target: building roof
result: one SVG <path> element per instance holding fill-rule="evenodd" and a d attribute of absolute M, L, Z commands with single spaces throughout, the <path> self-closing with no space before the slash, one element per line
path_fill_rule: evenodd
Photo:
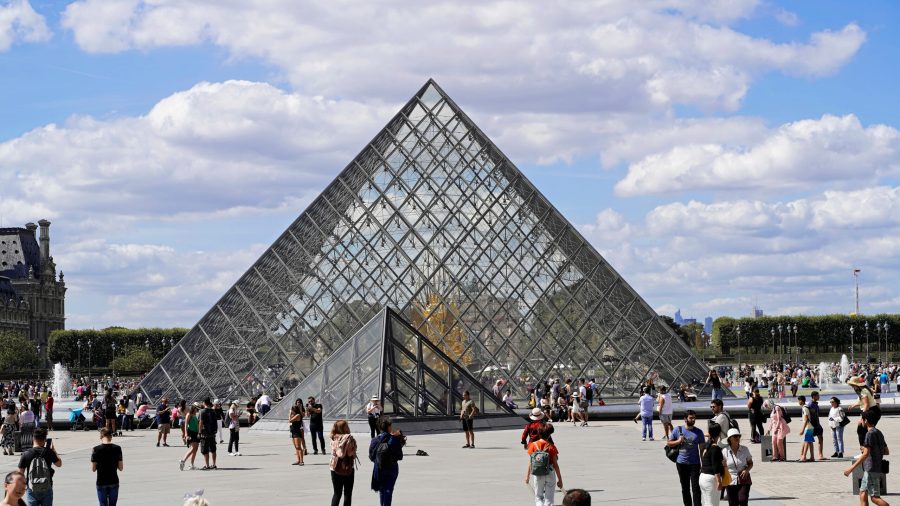
<path fill-rule="evenodd" d="M 15 227 L 13 228 L 0 228 L 0 275 L 13 279 L 24 279 L 28 277 L 29 266 L 33 271 L 33 276 L 39 276 L 41 269 L 41 258 L 40 249 L 33 230 Z"/>
<path fill-rule="evenodd" d="M 12 299 L 18 301 L 20 297 L 19 295 L 11 283 L 9 278 L 4 276 L 0 276 L 0 306 L 5 305 L 8 300 Z"/>

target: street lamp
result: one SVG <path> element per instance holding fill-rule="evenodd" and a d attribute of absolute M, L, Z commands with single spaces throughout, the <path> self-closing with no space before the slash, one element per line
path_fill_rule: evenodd
<path fill-rule="evenodd" d="M 779 342 L 779 361 L 782 365 L 783 368 L 783 365 L 783 327 L 781 323 L 778 324 Z"/>
<path fill-rule="evenodd" d="M 740 336 L 741 330 L 739 324 L 737 327 L 736 325 L 737 343 L 737 348 L 738 368 L 740 369 L 741 365 L 740 354 Z"/>
<path fill-rule="evenodd" d="M 774 326 L 771 330 L 771 334 L 773 345 L 772 361 L 773 363 L 775 362 L 774 358 L 775 350 L 775 331 Z"/>
<path fill-rule="evenodd" d="M 145 347 L 149 352 L 150 346 L 149 338 L 146 338 L 148 339 L 145 339 Z"/>
<path fill-rule="evenodd" d="M 89 358 L 89 368 L 88 381 L 90 382 L 92 374 L 91 375 L 92 363 L 92 339 L 89 338 L 87 342 L 89 350 L 88 352 Z"/>
<path fill-rule="evenodd" d="M 111 368 L 112 366 L 112 382 L 114 385 L 115 381 L 115 373 L 114 366 L 113 368 L 111 363 L 115 360 L 115 356 L 116 344 L 114 340 L 111 344 L 112 352 L 112 360 L 110 363 Z"/>
<path fill-rule="evenodd" d="M 799 346 L 798 331 L 798 327 L 796 323 L 794 323 L 793 326 L 794 337 L 795 349 L 796 358 L 795 363 L 799 363 L 799 355 L 800 351 Z"/>
<path fill-rule="evenodd" d="M 41 367 L 43 366 L 43 362 L 41 358 L 41 351 L 42 347 L 41 344 L 37 344 L 36 347 L 36 349 L 39 361 L 39 367 Z"/>
<path fill-rule="evenodd" d="M 80 355 L 81 351 L 82 343 L 81 339 L 78 339 L 77 343 L 78 353 L 78 366 L 80 369 L 82 365 Z"/>
<path fill-rule="evenodd" d="M 882 340 L 881 339 L 881 321 L 877 322 L 875 327 L 876 331 L 876 337 L 879 349 L 879 360 L 883 360 L 884 355 L 881 351 Z"/>
<path fill-rule="evenodd" d="M 869 361 L 869 336 L 868 329 L 869 331 L 869 326 L 867 321 L 865 321 L 864 324 L 865 333 L 866 341 L 866 362 L 868 365 Z"/>
<path fill-rule="evenodd" d="M 851 345 L 850 349 L 851 353 L 851 362 L 855 362 L 854 353 L 854 333 L 855 329 L 853 325 L 851 325 L 849 331 L 850 329 L 851 341 Z"/>
<path fill-rule="evenodd" d="M 887 362 L 889 357 L 888 354 L 888 336 L 889 326 L 888 322 L 884 322 L 883 328 L 884 330 L 885 340 L 886 362 Z"/>

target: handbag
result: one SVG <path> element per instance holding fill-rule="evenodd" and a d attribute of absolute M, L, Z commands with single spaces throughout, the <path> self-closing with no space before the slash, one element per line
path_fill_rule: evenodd
<path fill-rule="evenodd" d="M 885 460 L 882 460 L 881 468 L 881 472 L 884 474 L 889 474 L 889 468 L 890 470 L 889 461 Z"/>
<path fill-rule="evenodd" d="M 664 448 L 665 454 L 668 459 L 674 463 L 677 461 L 677 458 L 680 453 L 681 444 L 677 446 L 670 446 L 667 444 Z M 678 428 L 681 434 L 683 438 L 683 431 L 682 426 Z"/>
<path fill-rule="evenodd" d="M 851 423 L 846 413 L 842 410 L 840 411 L 842 418 L 839 424 L 841 427 L 845 427 Z"/>
<path fill-rule="evenodd" d="M 727 467 L 728 466 L 724 467 L 724 471 L 723 476 L 721 482 L 722 482 L 722 486 L 727 486 L 731 485 L 732 481 L 732 478 L 728 469 Z"/>

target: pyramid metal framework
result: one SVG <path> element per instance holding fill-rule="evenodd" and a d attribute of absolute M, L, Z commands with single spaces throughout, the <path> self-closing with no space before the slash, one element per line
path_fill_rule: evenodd
<path fill-rule="evenodd" d="M 595 377 L 605 397 L 634 396 L 646 380 L 672 385 L 704 380 L 708 369 L 625 281 L 431 79 L 418 92 L 139 384 L 147 398 L 246 398 L 261 392 L 291 391 L 383 307 L 395 307 L 408 322 L 488 387 L 500 379 L 519 400 L 540 380 Z"/>
<path fill-rule="evenodd" d="M 479 410 L 479 418 L 495 416 L 512 416 L 520 423 L 522 418 L 506 406 L 466 370 L 445 354 L 426 337 L 417 331 L 393 310 L 386 308 L 377 314 L 286 396 L 287 402 L 279 403 L 253 427 L 268 430 L 288 428 L 288 419 L 293 400 L 314 397 L 324 406 L 323 415 L 326 420 L 346 419 L 350 421 L 367 419 L 366 407 L 373 394 L 383 401 L 383 413 L 393 418 L 418 419 L 433 417 L 449 417 L 456 419 L 460 414 L 463 392 L 468 391 Z"/>

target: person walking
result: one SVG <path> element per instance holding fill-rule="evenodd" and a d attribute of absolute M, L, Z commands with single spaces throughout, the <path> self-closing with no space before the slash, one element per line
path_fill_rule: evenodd
<path fill-rule="evenodd" d="M 306 409 L 309 419 L 309 429 L 312 442 L 314 449 L 314 455 L 318 455 L 318 447 L 321 446 L 323 456 L 326 452 L 324 437 L 323 406 L 319 403 L 317 403 L 315 397 L 309 396 Z M 317 438 L 319 443 L 317 446 Z"/>
<path fill-rule="evenodd" d="M 193 470 L 200 440 L 199 429 L 200 424 L 198 404 L 194 403 L 190 408 L 186 416 L 184 424 L 186 428 L 185 443 L 189 446 L 187 451 L 179 463 L 179 469 L 183 472 L 186 462 L 190 459 L 189 469 Z"/>
<path fill-rule="evenodd" d="M 239 420 L 240 416 L 239 407 L 236 402 L 232 402 L 226 415 L 228 420 L 229 433 L 228 454 L 232 456 L 241 456 L 239 449 L 240 422 Z"/>
<path fill-rule="evenodd" d="M 820 410 L 818 402 L 820 397 L 819 392 L 813 391 L 810 396 L 811 400 L 808 405 L 810 421 L 814 437 L 818 443 L 818 456 L 819 460 L 827 460 L 824 456 L 824 452 L 823 448 L 824 444 L 824 430 L 820 421 Z M 811 446 L 810 451 L 810 458 L 813 454 L 813 449 Z"/>
<path fill-rule="evenodd" d="M 773 449 L 772 462 L 786 462 L 786 451 L 785 444 L 787 435 L 791 432 L 786 415 L 783 407 L 775 404 L 770 417 L 767 427 L 767 433 L 772 436 Z"/>
<path fill-rule="evenodd" d="M 96 473 L 96 484 L 99 506 L 116 506 L 119 489 L 118 471 L 124 471 L 123 453 L 120 446 L 112 443 L 112 435 L 106 427 L 100 430 L 101 444 L 93 448 L 91 459 L 92 472 Z"/>
<path fill-rule="evenodd" d="M 701 506 L 719 506 L 721 494 L 727 483 L 725 479 L 725 464 L 722 449 L 718 444 L 721 434 L 721 426 L 710 427 L 710 437 L 702 447 L 701 452 L 701 466 L 699 480 L 699 485 L 701 493 Z"/>
<path fill-rule="evenodd" d="M 3 446 L 3 455 L 14 455 L 15 445 L 15 434 L 19 419 L 17 410 L 14 404 L 11 402 L 6 411 L 6 415 L 4 416 L 2 428 L 2 440 L 0 440 L 0 446 Z"/>
<path fill-rule="evenodd" d="M 380 423 L 380 434 L 370 442 L 369 457 L 374 464 L 371 484 L 372 490 L 379 492 L 380 506 L 391 506 L 395 485 L 399 475 L 399 467 L 398 463 L 403 457 L 402 449 L 406 444 L 406 438 L 399 429 L 393 429 L 391 418 L 382 417 Z"/>
<path fill-rule="evenodd" d="M 62 463 L 52 443 L 47 448 L 47 433 L 46 429 L 41 428 L 34 431 L 32 448 L 22 453 L 18 465 L 18 471 L 24 473 L 26 477 L 26 486 L 25 501 L 28 506 L 53 506 L 53 477 L 55 472 L 51 466 L 61 467 Z"/>
<path fill-rule="evenodd" d="M 763 411 L 763 406 L 764 400 L 761 396 L 758 388 L 753 387 L 747 402 L 748 414 L 748 418 L 751 429 L 751 443 L 760 443 L 764 432 L 763 425 L 765 421 L 765 415 Z"/>
<path fill-rule="evenodd" d="M 652 423 L 653 415 L 654 401 L 648 390 L 650 389 L 645 389 L 638 402 L 639 406 L 639 413 L 635 416 L 634 421 L 636 424 L 640 419 L 642 422 L 642 441 L 647 441 L 648 436 L 650 441 L 654 441 Z"/>
<path fill-rule="evenodd" d="M 524 483 L 529 484 L 533 478 L 534 500 L 536 506 L 554 506 L 555 487 L 563 488 L 563 481 L 558 463 L 558 450 L 549 440 L 549 430 L 544 426 L 540 431 L 538 440 L 530 444 L 527 449 L 529 460 Z"/>
<path fill-rule="evenodd" d="M 204 407 L 200 412 L 199 419 L 200 451 L 204 458 L 204 464 L 203 470 L 213 470 L 217 469 L 216 460 L 216 443 L 217 427 L 219 424 L 218 418 L 212 408 L 212 401 L 207 397 L 204 401 Z M 212 463 L 210 466 L 210 456 L 211 455 Z"/>
<path fill-rule="evenodd" d="M 350 432 L 347 420 L 339 420 L 334 423 L 329 435 L 332 457 L 330 467 L 333 492 L 331 506 L 338 506 L 343 495 L 343 506 L 351 506 L 352 492 L 355 474 L 355 465 L 357 450 L 357 444 Z"/>
<path fill-rule="evenodd" d="M 658 399 L 658 408 L 660 421 L 663 426 L 665 439 L 668 440 L 671 432 L 673 430 L 672 419 L 674 407 L 672 401 L 671 395 L 666 386 L 661 386 L 659 390 Z"/>
<path fill-rule="evenodd" d="M 880 415 L 880 408 L 876 402 L 874 395 L 871 389 L 861 377 L 858 376 L 848 379 L 847 384 L 853 388 L 858 397 L 857 401 L 846 408 L 848 412 L 858 407 L 862 414 L 870 409 L 874 409 L 879 410 Z M 868 431 L 861 416 L 857 425 L 857 434 L 860 447 L 862 447 Z"/>
<path fill-rule="evenodd" d="M 867 431 L 861 453 L 851 466 L 844 471 L 844 476 L 850 476 L 856 468 L 863 466 L 863 477 L 859 487 L 860 506 L 867 506 L 869 497 L 876 506 L 888 506 L 888 503 L 881 498 L 881 489 L 885 474 L 883 470 L 883 457 L 889 454 L 889 450 L 882 432 L 876 428 L 881 416 L 880 410 L 868 410 L 863 412 L 862 419 Z"/>
<path fill-rule="evenodd" d="M 470 396 L 470 392 L 467 390 L 463 392 L 463 399 L 461 404 L 460 417 L 462 428 L 465 434 L 466 444 L 461 448 L 475 448 L 474 423 L 474 419 L 477 413 L 477 409 L 474 402 Z"/>
<path fill-rule="evenodd" d="M 522 433 L 521 443 L 526 451 L 529 445 L 540 438 L 541 431 L 546 427 L 548 431 L 547 436 L 548 441 L 553 445 L 552 435 L 554 428 L 541 408 L 533 408 L 529 417 L 531 421 L 525 427 Z"/>
<path fill-rule="evenodd" d="M 136 410 L 135 402 L 130 395 L 123 395 L 124 411 L 124 421 L 122 429 L 124 431 L 134 431 L 134 421 Z"/>
<path fill-rule="evenodd" d="M 740 444 L 741 434 L 739 430 L 732 428 L 727 431 L 727 444 L 723 451 L 723 456 L 731 478 L 731 483 L 726 487 L 729 506 L 748 506 L 749 494 L 752 483 L 750 472 L 753 466 L 752 456 L 748 448 Z"/>
<path fill-rule="evenodd" d="M 705 440 L 703 431 L 695 427 L 696 419 L 696 413 L 692 410 L 686 410 L 684 418 L 685 425 L 673 430 L 666 444 L 670 447 L 677 447 L 679 451 L 676 461 L 676 467 L 682 491 L 682 499 L 684 506 L 701 506 L 701 492 L 699 482 L 701 463 L 699 448 L 704 444 Z"/>
<path fill-rule="evenodd" d="M 376 437 L 377 429 L 377 423 L 382 411 L 378 395 L 373 395 L 366 407 L 367 418 L 370 429 L 370 437 L 374 439 Z"/>
<path fill-rule="evenodd" d="M 292 465 L 304 466 L 304 462 L 305 446 L 303 421 L 304 411 L 302 399 L 296 399 L 294 404 L 291 408 L 289 415 L 290 431 L 292 440 L 295 450 L 297 459 Z"/>
<path fill-rule="evenodd" d="M 55 401 L 51 391 L 47 390 L 47 396 L 46 401 L 44 401 L 45 414 L 46 426 L 49 431 L 53 431 L 53 408 Z"/>
<path fill-rule="evenodd" d="M 832 397 L 830 401 L 831 407 L 829 411 L 829 426 L 832 431 L 834 452 L 831 458 L 843 458 L 844 447 L 843 436 L 844 426 L 849 422 L 846 414 L 840 406 L 840 400 L 836 397 Z"/>
<path fill-rule="evenodd" d="M 805 396 L 801 395 L 796 399 L 801 408 L 801 412 L 802 424 L 800 432 L 802 439 L 799 462 L 815 461 L 813 450 L 814 437 L 812 425 L 810 421 L 810 410 L 805 401 Z M 810 453 L 810 458 L 806 459 L 807 451 Z"/>
<path fill-rule="evenodd" d="M 218 439 L 220 444 L 224 444 L 223 434 L 223 430 L 225 419 L 225 414 L 222 405 L 221 401 L 219 399 L 215 399 L 213 405 L 213 409 L 215 413 L 218 420 L 217 429 L 217 433 Z"/>

